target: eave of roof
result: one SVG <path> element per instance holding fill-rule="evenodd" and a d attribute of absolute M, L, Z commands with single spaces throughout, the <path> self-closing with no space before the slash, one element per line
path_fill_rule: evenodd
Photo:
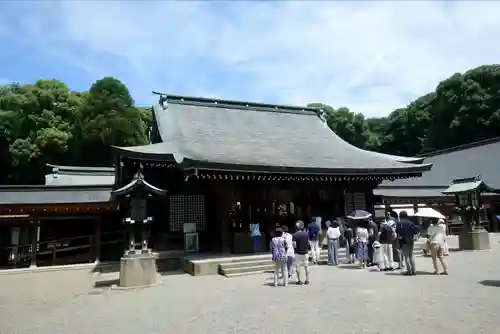
<path fill-rule="evenodd" d="M 421 158 L 398 157 L 360 149 L 349 144 L 336 135 L 320 120 L 321 110 L 316 108 L 296 107 L 258 103 L 175 96 L 170 95 L 163 98 L 168 104 L 167 108 L 156 104 L 153 108 L 160 135 L 163 142 L 139 147 L 116 147 L 116 153 L 121 157 L 177 163 L 180 168 L 196 167 L 201 169 L 234 170 L 257 172 L 318 174 L 333 175 L 409 175 L 418 176 L 431 169 L 432 164 L 416 165 Z"/>
<path fill-rule="evenodd" d="M 47 166 L 52 168 L 52 173 L 45 175 L 45 184 L 52 186 L 69 186 L 67 187 L 76 186 L 112 186 L 115 182 L 115 167 L 88 167 L 66 166 L 61 166 L 48 164 Z"/>
<path fill-rule="evenodd" d="M 27 186 L 0 186 L 0 205 L 14 205 L 37 204 L 59 204 L 82 203 L 103 203 L 111 201 L 111 193 L 112 187 L 98 186 L 38 186 L 25 185 Z"/>
<path fill-rule="evenodd" d="M 111 193 L 113 197 L 128 195 L 132 192 L 137 189 L 142 189 L 148 193 L 159 195 L 165 195 L 166 191 L 155 186 L 147 182 L 144 178 L 143 174 L 139 171 L 129 183 L 117 189 L 114 189 Z"/>
<path fill-rule="evenodd" d="M 53 169 L 57 169 L 59 174 L 72 175 L 84 175 L 86 174 L 97 175 L 101 174 L 106 175 L 114 175 L 115 171 L 115 167 L 98 167 L 76 166 L 66 166 L 50 164 L 47 164 L 47 166 Z"/>

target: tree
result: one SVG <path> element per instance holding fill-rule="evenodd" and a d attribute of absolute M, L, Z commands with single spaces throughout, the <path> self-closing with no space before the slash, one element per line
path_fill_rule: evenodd
<path fill-rule="evenodd" d="M 111 145 L 122 146 L 126 146 L 139 145 L 147 143 L 146 126 L 142 119 L 141 113 L 134 106 L 134 102 L 126 86 L 116 78 L 106 77 L 97 81 L 92 85 L 86 98 L 83 106 L 78 116 L 78 123 L 81 128 L 81 158 L 79 163 L 89 165 L 111 165 L 113 161 L 113 156 L 111 150 Z"/>
<path fill-rule="evenodd" d="M 11 161 L 16 171 L 11 177 L 13 182 L 21 183 L 43 182 L 43 171 L 39 167 L 44 165 L 44 160 L 63 160 L 67 154 L 74 124 L 74 117 L 80 104 L 80 102 L 64 83 L 54 80 L 41 80 L 32 85 L 24 85 L 14 84 L 0 87 L 0 122 L 5 127 L 6 139 L 9 144 Z M 26 172 L 35 168 L 35 173 Z"/>
<path fill-rule="evenodd" d="M 369 128 L 362 114 L 358 114 L 351 112 L 348 108 L 342 107 L 338 109 L 335 109 L 331 106 L 319 103 L 312 103 L 307 106 L 312 107 L 321 108 L 323 111 L 323 115 L 329 127 L 339 136 L 351 144 L 361 148 L 365 148 L 370 137 Z"/>
<path fill-rule="evenodd" d="M 113 162 L 112 145 L 125 146 L 147 144 L 148 134 L 154 119 L 149 107 L 136 108 L 127 87 L 116 78 L 107 77 L 97 81 L 86 92 L 73 92 L 62 82 L 55 80 L 40 80 L 33 84 L 12 84 L 0 87 L 0 172 L 4 175 L 10 172 L 7 182 L 20 184 L 44 182 L 45 162 L 57 164 L 93 166 L 111 166 Z M 462 73 L 458 73 L 440 82 L 435 90 L 410 102 L 407 106 L 394 110 L 388 117 L 365 119 L 361 113 L 355 113 L 344 107 L 336 108 L 318 102 L 308 105 L 323 109 L 323 115 L 329 127 L 344 140 L 357 147 L 390 154 L 412 156 L 433 150 L 451 147 L 483 139 L 500 136 L 500 65 L 485 65 Z"/>

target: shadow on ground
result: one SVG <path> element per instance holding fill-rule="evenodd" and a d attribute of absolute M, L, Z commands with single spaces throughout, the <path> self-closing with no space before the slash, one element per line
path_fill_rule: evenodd
<path fill-rule="evenodd" d="M 478 283 L 484 286 L 493 287 L 500 287 L 500 280 L 481 280 L 483 281 L 479 281 Z"/>
<path fill-rule="evenodd" d="M 339 265 L 338 267 L 339 269 L 352 270 L 358 270 L 363 269 L 358 265 L 353 264 L 351 265 Z"/>
<path fill-rule="evenodd" d="M 110 279 L 106 280 L 99 280 L 94 282 L 94 288 L 106 288 L 110 287 L 114 285 L 118 285 L 119 283 L 119 279 Z"/>
<path fill-rule="evenodd" d="M 119 284 L 119 278 L 113 277 L 114 278 L 104 279 L 100 279 L 95 281 L 93 287 L 96 288 L 108 288 Z M 177 271 L 169 271 L 159 272 L 158 274 L 163 277 L 168 276 L 180 275 L 184 275 L 188 276 L 190 275 L 181 270 Z M 111 271 L 107 273 L 116 273 L 116 271 Z"/>
<path fill-rule="evenodd" d="M 384 272 L 385 275 L 394 276 L 400 276 L 404 277 L 406 276 L 404 271 L 394 271 L 390 272 Z M 428 276 L 426 275 L 437 276 L 433 272 L 425 271 L 417 271 L 416 274 L 418 276 Z"/>

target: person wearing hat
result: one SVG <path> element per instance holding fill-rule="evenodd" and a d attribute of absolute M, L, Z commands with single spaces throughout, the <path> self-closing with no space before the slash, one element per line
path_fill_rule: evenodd
<path fill-rule="evenodd" d="M 373 249 L 373 265 L 377 266 L 378 271 L 381 271 L 386 269 L 384 261 L 384 254 L 383 252 L 381 243 L 379 241 L 375 241 L 372 245 Z"/>
<path fill-rule="evenodd" d="M 444 219 L 439 219 L 437 223 L 430 226 L 428 230 L 429 239 L 432 261 L 434 269 L 434 274 L 439 274 L 438 265 L 437 261 L 439 258 L 443 271 L 441 274 L 447 275 L 448 271 L 447 266 L 444 260 L 445 245 L 446 239 L 446 225 Z"/>

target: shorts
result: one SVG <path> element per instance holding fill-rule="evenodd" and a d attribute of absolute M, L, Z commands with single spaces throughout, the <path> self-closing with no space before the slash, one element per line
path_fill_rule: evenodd
<path fill-rule="evenodd" d="M 444 248 L 441 244 L 437 243 L 433 243 L 430 245 L 431 251 L 437 258 L 442 258 L 444 255 Z"/>
<path fill-rule="evenodd" d="M 308 254 L 295 254 L 295 262 L 297 267 L 307 267 L 308 265 L 309 260 L 308 258 Z"/>

